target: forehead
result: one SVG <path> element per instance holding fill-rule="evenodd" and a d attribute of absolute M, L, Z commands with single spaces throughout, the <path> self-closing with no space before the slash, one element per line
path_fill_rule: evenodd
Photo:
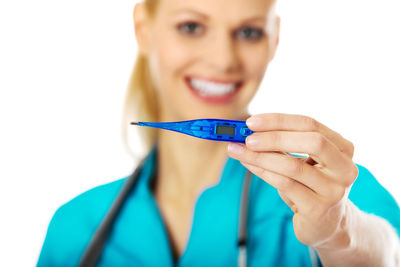
<path fill-rule="evenodd" d="M 160 0 L 159 12 L 169 16 L 176 16 L 180 14 L 191 14 L 198 15 L 203 14 L 210 18 L 216 18 L 233 20 L 234 21 L 256 16 L 262 16 L 267 17 L 276 0 Z"/>

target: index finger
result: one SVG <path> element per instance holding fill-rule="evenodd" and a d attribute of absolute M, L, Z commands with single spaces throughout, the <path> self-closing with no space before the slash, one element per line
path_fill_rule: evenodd
<path fill-rule="evenodd" d="M 276 113 L 265 113 L 263 114 L 257 114 L 250 117 L 246 120 L 246 123 L 249 128 L 254 131 L 276 131 L 280 130 L 287 131 L 294 131 L 319 132 L 327 138 L 341 151 L 351 158 L 353 157 L 354 147 L 352 143 L 348 140 L 344 138 L 338 133 L 332 130 L 323 124 L 319 122 L 313 118 L 307 116 L 301 115 L 292 114 Z"/>

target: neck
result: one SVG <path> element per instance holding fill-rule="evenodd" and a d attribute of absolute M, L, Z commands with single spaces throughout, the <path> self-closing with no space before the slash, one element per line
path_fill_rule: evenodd
<path fill-rule="evenodd" d="M 227 158 L 226 149 L 227 143 L 223 142 L 209 141 L 170 131 L 160 131 L 158 139 L 158 169 L 155 193 L 169 198 L 186 199 L 195 197 L 199 191 L 209 186 L 219 182 L 222 169 Z"/>
<path fill-rule="evenodd" d="M 224 165 L 227 159 L 227 142 L 210 141 L 171 131 L 161 130 L 158 133 L 157 161 L 158 163 L 157 178 L 154 187 L 154 192 L 156 196 L 163 198 L 167 198 L 179 201 L 191 200 L 197 196 L 199 192 L 210 186 L 219 183 Z M 173 121 L 186 120 L 164 110 L 161 121 Z M 249 116 L 246 109 L 232 118 L 244 120 Z"/>

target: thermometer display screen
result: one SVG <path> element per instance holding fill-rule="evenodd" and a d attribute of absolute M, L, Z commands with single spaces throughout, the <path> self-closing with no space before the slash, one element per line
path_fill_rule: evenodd
<path fill-rule="evenodd" d="M 216 134 L 228 135 L 232 135 L 233 137 L 235 134 L 235 127 L 223 126 L 216 126 Z"/>

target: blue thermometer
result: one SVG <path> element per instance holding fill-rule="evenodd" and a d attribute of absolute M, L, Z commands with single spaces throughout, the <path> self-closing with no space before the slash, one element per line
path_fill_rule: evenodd
<path fill-rule="evenodd" d="M 216 141 L 224 141 L 245 143 L 245 138 L 253 133 L 253 131 L 249 129 L 244 121 L 229 120 L 217 119 L 198 119 L 196 120 L 183 121 L 171 122 L 131 122 L 132 125 L 144 126 L 174 131 L 204 139 Z"/>

